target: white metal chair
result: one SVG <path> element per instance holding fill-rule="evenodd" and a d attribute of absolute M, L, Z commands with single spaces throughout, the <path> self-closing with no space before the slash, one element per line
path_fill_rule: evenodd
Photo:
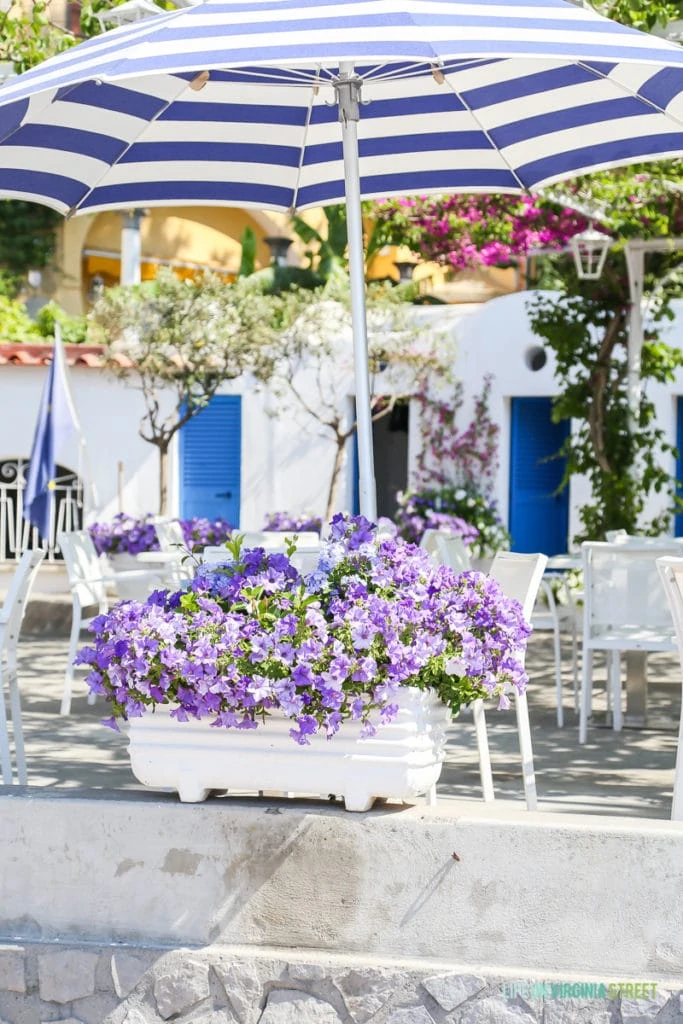
<path fill-rule="evenodd" d="M 683 670 L 683 558 L 666 557 L 657 559 L 656 563 L 672 615 L 681 665 Z M 671 820 L 683 820 L 683 707 L 682 705 L 679 729 L 671 815 Z"/>
<path fill-rule="evenodd" d="M 426 529 L 421 539 L 420 546 L 429 553 L 433 560 L 450 568 L 455 572 L 461 572 L 469 570 L 471 566 L 470 554 L 461 537 L 453 533 L 444 530 Z"/>
<path fill-rule="evenodd" d="M 578 643 L 575 613 L 575 606 L 565 579 L 564 573 L 547 571 L 541 581 L 539 592 L 539 598 L 531 615 L 531 625 L 534 630 L 542 631 L 547 630 L 552 631 L 555 668 L 557 723 L 558 727 L 564 727 L 561 636 L 563 625 L 568 625 L 571 638 L 572 652 L 572 676 L 574 711 L 578 713 L 579 709 L 578 682 Z M 557 598 L 553 586 L 555 580 L 566 594 L 566 604 L 562 604 Z"/>
<path fill-rule="evenodd" d="M 584 585 L 583 647 L 579 742 L 585 744 L 592 703 L 593 653 L 597 650 L 605 651 L 607 657 L 608 679 L 607 684 L 613 707 L 613 729 L 620 731 L 623 723 L 621 700 L 620 654 L 627 651 L 656 652 L 677 650 L 671 616 L 660 581 L 656 563 L 657 556 L 680 556 L 680 546 L 672 539 L 659 539 L 658 543 L 636 544 L 617 540 L 613 543 L 599 542 L 586 542 L 582 545 Z"/>
<path fill-rule="evenodd" d="M 525 621 L 530 621 L 547 561 L 544 554 L 523 554 L 507 552 L 498 552 L 495 557 L 489 575 L 498 582 L 507 597 L 516 600 L 521 604 Z M 515 694 L 514 699 L 522 765 L 524 791 L 528 810 L 537 810 L 537 799 L 527 699 L 525 694 Z M 484 800 L 488 803 L 495 798 L 486 727 L 484 704 L 482 700 L 475 700 L 472 705 L 479 757 L 482 787 Z"/>
<path fill-rule="evenodd" d="M 155 524 L 155 528 L 161 551 L 176 554 L 183 554 L 188 550 L 181 524 L 178 520 L 160 519 Z"/>
<path fill-rule="evenodd" d="M 26 607 L 39 567 L 45 555 L 45 550 L 38 549 L 24 553 L 16 569 L 0 613 L 0 764 L 3 784 L 10 785 L 14 782 L 10 753 L 5 686 L 6 680 L 12 726 L 18 784 L 27 785 L 27 777 L 21 716 L 21 708 L 17 674 L 17 644 Z"/>
<path fill-rule="evenodd" d="M 81 630 L 89 625 L 94 616 L 84 615 L 84 609 L 97 607 L 99 615 L 105 613 L 109 606 L 107 586 L 114 588 L 117 595 L 115 600 L 145 600 L 149 593 L 164 584 L 163 570 L 124 570 L 119 572 L 103 573 L 103 567 L 88 530 L 67 533 L 57 533 L 57 540 L 65 562 L 73 606 L 68 662 L 65 675 L 65 684 L 61 706 L 61 714 L 70 714 L 75 659 Z M 91 694 L 88 699 L 93 702 Z"/>

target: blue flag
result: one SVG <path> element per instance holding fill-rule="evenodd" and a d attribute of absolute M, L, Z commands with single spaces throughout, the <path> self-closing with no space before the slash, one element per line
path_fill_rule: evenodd
<path fill-rule="evenodd" d="M 51 509 L 55 487 L 56 467 L 56 453 L 77 427 L 65 372 L 64 353 L 58 331 L 55 339 L 54 352 L 41 398 L 38 417 L 30 459 L 24 496 L 24 518 L 37 528 L 43 540 L 49 539 Z"/>

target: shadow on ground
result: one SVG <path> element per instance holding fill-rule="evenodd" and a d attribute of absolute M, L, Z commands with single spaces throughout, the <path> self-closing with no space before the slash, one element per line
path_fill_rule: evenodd
<path fill-rule="evenodd" d="M 653 719 L 666 723 L 665 727 L 617 732 L 598 724 L 605 711 L 605 666 L 596 659 L 595 688 L 595 717 L 586 745 L 578 745 L 578 717 L 574 714 L 568 658 L 565 673 L 565 727 L 559 730 L 556 720 L 552 647 L 547 633 L 534 635 L 530 640 L 527 663 L 530 679 L 529 702 L 540 809 L 574 812 L 669 818 L 681 695 L 680 665 L 671 655 L 653 655 L 650 660 L 649 708 Z M 99 720 L 106 714 L 104 702 L 88 706 L 83 672 L 77 676 L 71 716 L 60 716 L 59 709 L 68 644 L 64 638 L 28 638 L 21 641 L 19 667 L 30 786 L 44 787 L 82 787 L 112 790 L 140 789 L 129 768 L 125 735 L 103 727 Z M 438 788 L 438 800 L 480 800 L 478 765 L 471 714 L 465 712 L 451 727 L 446 761 Z M 523 802 L 514 714 L 490 710 L 487 715 L 496 794 L 501 799 Z"/>

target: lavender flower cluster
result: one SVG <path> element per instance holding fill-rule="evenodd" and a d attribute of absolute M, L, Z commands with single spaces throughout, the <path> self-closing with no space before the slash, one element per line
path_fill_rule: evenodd
<path fill-rule="evenodd" d="M 179 520 L 182 528 L 185 543 L 190 550 L 196 547 L 203 548 L 207 546 L 217 546 L 222 544 L 231 536 L 233 528 L 228 521 L 220 518 L 213 520 L 203 517 L 194 517 L 188 520 Z"/>
<path fill-rule="evenodd" d="M 320 533 L 322 526 L 322 517 L 309 514 L 294 515 L 284 512 L 275 512 L 267 514 L 263 529 L 264 531 L 287 532 L 315 532 Z"/>
<path fill-rule="evenodd" d="M 500 708 L 507 708 L 512 691 L 524 692 L 527 680 L 523 665 L 528 628 L 519 603 L 507 599 L 495 581 L 475 571 L 457 575 L 445 566 L 436 566 L 422 550 L 389 537 L 377 538 L 375 527 L 364 518 L 336 515 L 315 571 L 303 579 L 286 556 L 258 549 L 240 550 L 241 537 L 228 542 L 226 564 L 202 567 L 186 591 L 156 591 L 145 603 L 123 602 L 93 621 L 94 644 L 81 650 L 76 662 L 91 666 L 87 680 L 92 692 L 105 695 L 114 713 L 106 723 L 116 728 L 116 719 L 138 717 L 156 705 L 169 705 L 176 720 L 205 719 L 213 726 L 253 729 L 275 712 L 292 719 L 291 738 L 304 745 L 315 732 L 332 737 L 346 720 L 360 720 L 366 736 L 397 715 L 396 695 L 401 686 L 433 688 L 454 713 L 477 697 L 496 697 Z"/>
<path fill-rule="evenodd" d="M 149 551 L 158 551 L 160 547 L 154 524 L 154 518 L 151 513 L 136 517 L 125 513 L 120 513 L 113 517 L 112 523 L 98 522 L 88 527 L 98 554 L 113 554 L 128 553 L 133 555 Z M 186 545 L 190 548 L 223 544 L 231 534 L 233 527 L 224 519 L 209 520 L 198 516 L 185 520 L 180 520 Z"/>
<path fill-rule="evenodd" d="M 400 536 L 410 543 L 418 543 L 427 528 L 448 530 L 461 536 L 475 557 L 485 557 L 510 547 L 510 536 L 501 519 L 495 502 L 470 488 L 446 486 L 440 488 L 426 487 L 416 491 L 400 492 L 396 495 L 398 507 L 394 517 Z"/>
<path fill-rule="evenodd" d="M 97 522 L 90 525 L 89 531 L 98 554 L 111 554 L 128 553 L 134 555 L 143 552 L 159 550 L 159 544 L 156 533 L 153 517 L 151 513 L 136 517 L 122 512 L 114 516 L 112 522 Z"/>

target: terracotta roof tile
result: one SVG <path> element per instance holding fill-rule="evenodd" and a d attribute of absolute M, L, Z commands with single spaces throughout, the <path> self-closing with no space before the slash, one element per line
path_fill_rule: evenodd
<path fill-rule="evenodd" d="M 51 362 L 53 347 L 50 343 L 0 343 L 0 366 L 7 365 L 34 366 L 43 365 L 47 366 Z M 67 365 L 91 368 L 100 368 L 104 366 L 103 353 L 103 347 L 99 345 L 69 344 L 64 345 Z M 133 366 L 132 362 L 118 355 L 115 361 L 121 366 Z"/>

